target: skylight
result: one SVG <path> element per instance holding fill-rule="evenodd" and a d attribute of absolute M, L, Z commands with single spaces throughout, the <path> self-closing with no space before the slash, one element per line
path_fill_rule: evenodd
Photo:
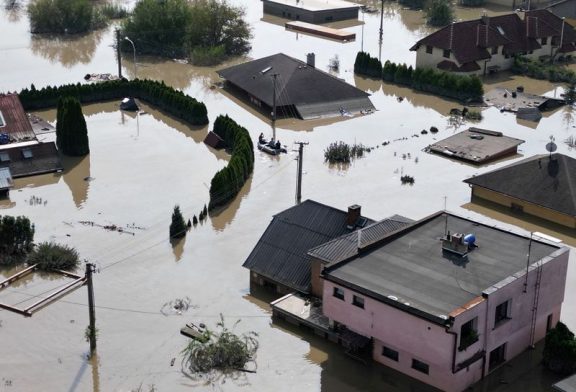
<path fill-rule="evenodd" d="M 0 112 L 0 127 L 2 127 L 6 126 L 5 120 L 1 111 Z"/>
<path fill-rule="evenodd" d="M 503 29 L 499 26 L 497 26 L 497 29 L 499 33 L 503 36 L 505 36 L 505 33 Z"/>
<path fill-rule="evenodd" d="M 266 68 L 261 71 L 261 74 L 264 74 L 272 69 L 272 66 L 270 66 Z"/>

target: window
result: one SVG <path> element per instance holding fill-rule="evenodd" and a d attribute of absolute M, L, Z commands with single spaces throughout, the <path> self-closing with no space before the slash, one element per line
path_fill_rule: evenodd
<path fill-rule="evenodd" d="M 505 355 L 506 343 L 503 344 L 490 352 L 489 363 L 489 370 L 492 370 L 501 364 L 505 361 Z"/>
<path fill-rule="evenodd" d="M 1 152 L 0 155 L 0 162 L 8 162 L 10 161 L 10 157 L 8 153 L 6 152 Z"/>
<path fill-rule="evenodd" d="M 429 45 L 427 45 L 426 48 L 426 53 L 431 54 L 433 53 L 433 47 Z"/>
<path fill-rule="evenodd" d="M 334 287 L 333 292 L 333 296 L 341 300 L 344 300 L 344 291 L 343 289 L 338 287 Z"/>
<path fill-rule="evenodd" d="M 449 50 L 451 49 L 444 49 L 443 52 L 443 57 L 446 58 L 450 58 L 451 51 Z"/>
<path fill-rule="evenodd" d="M 478 341 L 477 324 L 477 317 L 465 323 L 461 326 L 460 337 L 460 342 L 459 351 L 462 351 L 473 344 Z"/>
<path fill-rule="evenodd" d="M 498 47 L 493 47 L 491 51 L 492 56 L 493 55 L 498 54 Z"/>
<path fill-rule="evenodd" d="M 360 308 L 364 309 L 364 298 L 354 295 L 352 304 Z"/>
<path fill-rule="evenodd" d="M 541 40 L 541 45 L 547 45 L 547 37 L 543 37 Z"/>
<path fill-rule="evenodd" d="M 553 327 L 552 328 L 553 320 L 553 314 L 549 314 L 547 317 L 546 332 L 550 331 Z"/>
<path fill-rule="evenodd" d="M 500 325 L 507 320 L 510 319 L 510 312 L 511 308 L 510 304 L 511 300 L 502 303 L 496 307 L 495 312 L 495 324 L 494 326 L 495 328 Z"/>
<path fill-rule="evenodd" d="M 412 359 L 412 368 L 416 370 L 425 374 L 429 374 L 429 365 L 416 359 Z"/>
<path fill-rule="evenodd" d="M 519 213 L 523 212 L 523 206 L 512 202 L 510 207 L 513 212 L 519 212 Z"/>
<path fill-rule="evenodd" d="M 22 153 L 23 158 L 28 159 L 33 157 L 32 151 L 29 149 L 24 149 L 21 151 Z"/>
<path fill-rule="evenodd" d="M 399 354 L 397 351 L 385 346 L 383 346 L 382 349 L 382 354 L 383 356 L 388 358 L 397 362 L 399 359 Z"/>

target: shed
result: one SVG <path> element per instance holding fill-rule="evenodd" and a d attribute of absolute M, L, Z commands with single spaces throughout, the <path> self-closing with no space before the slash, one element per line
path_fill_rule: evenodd
<path fill-rule="evenodd" d="M 204 140 L 204 143 L 209 146 L 216 149 L 221 149 L 226 147 L 224 140 L 218 135 L 212 131 L 210 131 L 207 135 Z"/>

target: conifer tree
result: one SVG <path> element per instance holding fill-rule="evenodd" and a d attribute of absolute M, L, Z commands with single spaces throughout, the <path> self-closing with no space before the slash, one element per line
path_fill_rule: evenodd
<path fill-rule="evenodd" d="M 71 156 L 82 156 L 89 153 L 89 143 L 86 123 L 82 111 L 81 103 L 75 97 L 64 97 L 59 100 L 58 106 L 56 131 L 57 139 L 57 146 L 63 154 Z"/>
<path fill-rule="evenodd" d="M 170 233 L 170 238 L 183 238 L 186 234 L 187 227 L 178 205 L 177 204 L 174 208 L 173 212 L 169 231 Z"/>

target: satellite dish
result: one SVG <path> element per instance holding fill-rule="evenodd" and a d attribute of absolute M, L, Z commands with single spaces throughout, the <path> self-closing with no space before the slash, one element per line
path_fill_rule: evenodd
<path fill-rule="evenodd" d="M 557 146 L 552 140 L 551 142 L 547 143 L 545 147 L 548 152 L 552 153 L 556 151 L 557 150 Z"/>

